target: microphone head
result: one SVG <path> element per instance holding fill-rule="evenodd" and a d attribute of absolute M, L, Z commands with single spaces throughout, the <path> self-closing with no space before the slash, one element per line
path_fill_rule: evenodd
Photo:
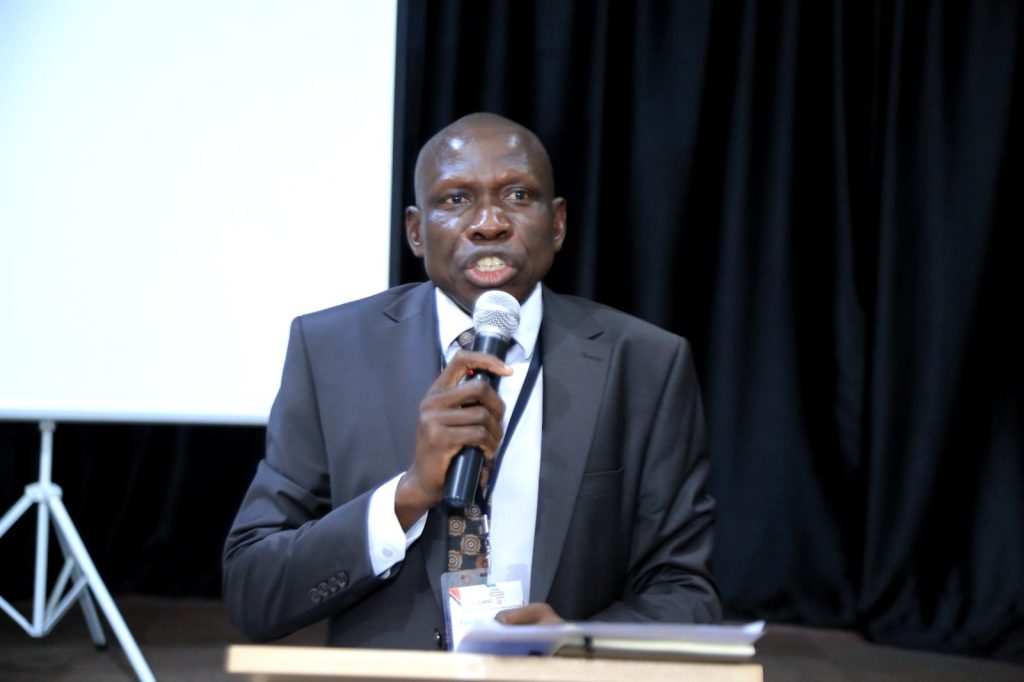
<path fill-rule="evenodd" d="M 508 338 L 512 337 L 518 327 L 520 320 L 520 304 L 511 294 L 498 290 L 487 290 L 479 296 L 474 306 L 473 315 L 474 328 L 477 334 L 496 333 Z"/>

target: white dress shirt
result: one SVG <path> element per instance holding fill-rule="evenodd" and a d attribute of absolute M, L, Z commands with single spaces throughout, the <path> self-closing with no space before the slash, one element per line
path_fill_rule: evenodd
<path fill-rule="evenodd" d="M 490 581 L 518 579 L 523 581 L 524 596 L 529 594 L 539 481 L 543 404 L 543 368 L 541 368 L 531 394 L 503 458 L 491 497 L 491 554 L 489 562 Z M 380 487 L 372 494 L 368 521 L 370 558 L 376 574 L 386 578 L 393 566 L 404 559 L 406 549 L 420 537 L 425 523 L 426 515 L 417 520 L 407 532 L 403 532 L 394 511 L 394 501 L 400 474 Z M 507 428 L 536 347 L 543 313 L 541 288 L 539 283 L 521 307 L 519 325 L 505 361 L 514 370 L 511 376 L 502 378 L 498 392 L 506 406 L 503 427 Z M 459 351 L 456 337 L 472 325 L 472 319 L 442 292 L 435 288 L 438 325 L 438 348 L 443 350 L 446 363 Z"/>

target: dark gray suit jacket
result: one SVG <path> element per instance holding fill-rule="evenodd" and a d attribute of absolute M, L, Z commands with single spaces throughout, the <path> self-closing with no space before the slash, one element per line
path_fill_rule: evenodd
<path fill-rule="evenodd" d="M 444 632 L 439 579 L 447 564 L 445 505 L 430 511 L 422 536 L 409 548 L 405 560 L 384 580 L 374 574 L 368 557 L 367 512 L 370 495 L 377 486 L 405 470 L 413 457 L 419 404 L 440 370 L 433 288 L 430 283 L 398 287 L 366 299 L 301 317 L 293 322 L 281 386 L 269 420 L 266 452 L 227 539 L 224 560 L 224 595 L 234 624 L 254 641 L 277 638 L 320 619 L 329 618 L 329 644 L 405 648 L 436 648 L 435 631 Z M 701 400 L 689 346 L 684 339 L 605 306 L 543 289 L 544 402 L 540 483 L 530 600 L 548 602 L 565 619 L 715 622 L 722 615 L 710 568 L 714 503 L 705 490 L 708 467 Z"/>

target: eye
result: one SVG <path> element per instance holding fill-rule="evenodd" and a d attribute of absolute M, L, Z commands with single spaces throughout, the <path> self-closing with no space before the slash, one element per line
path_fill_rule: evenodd
<path fill-rule="evenodd" d="M 528 191 L 520 188 L 509 190 L 505 196 L 506 200 L 519 201 L 526 201 L 530 196 Z"/>
<path fill-rule="evenodd" d="M 465 203 L 468 201 L 468 197 L 465 194 L 456 193 L 444 197 L 442 204 L 446 205 L 460 205 Z"/>

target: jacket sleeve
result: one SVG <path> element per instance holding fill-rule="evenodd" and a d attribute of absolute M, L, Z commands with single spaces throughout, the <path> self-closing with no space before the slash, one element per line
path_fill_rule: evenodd
<path fill-rule="evenodd" d="M 292 324 L 280 390 L 274 403 L 268 425 L 266 454 L 244 499 L 227 538 L 223 558 L 223 594 L 231 620 L 251 640 L 263 641 L 282 637 L 350 606 L 386 581 L 374 575 L 368 551 L 367 516 L 372 489 L 335 507 L 331 497 L 328 463 L 316 392 L 303 331 L 301 317 Z"/>

